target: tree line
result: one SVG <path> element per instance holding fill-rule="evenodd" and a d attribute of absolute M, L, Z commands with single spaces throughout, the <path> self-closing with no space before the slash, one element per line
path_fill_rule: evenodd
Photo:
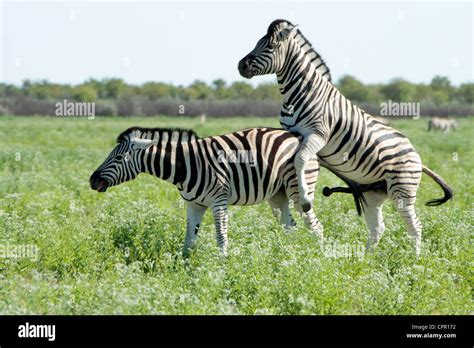
<path fill-rule="evenodd" d="M 197 80 L 187 86 L 176 85 L 162 82 L 147 82 L 140 85 L 129 84 L 118 78 L 99 79 L 91 79 L 76 85 L 53 83 L 46 80 L 35 81 L 26 80 L 20 85 L 0 83 L 0 114 L 50 114 L 51 102 L 66 99 L 81 102 L 96 102 L 99 107 L 99 113 L 106 115 L 153 115 L 163 113 L 176 114 L 176 105 L 185 103 L 189 106 L 187 114 L 205 113 L 225 116 L 251 114 L 258 116 L 272 115 L 279 110 L 282 99 L 277 83 L 265 83 L 254 87 L 249 83 L 240 81 L 228 83 L 222 79 L 217 79 L 209 83 Z M 399 78 L 381 84 L 365 84 L 352 76 L 346 75 L 334 83 L 345 96 L 368 111 L 372 110 L 376 111 L 380 104 L 389 100 L 400 102 L 419 102 L 432 115 L 437 115 L 440 109 L 442 114 L 463 115 L 473 115 L 474 83 L 469 82 L 455 86 L 447 77 L 435 76 L 430 83 L 415 83 Z"/>
<path fill-rule="evenodd" d="M 248 83 L 239 81 L 228 84 L 222 79 L 217 79 L 208 84 L 203 81 L 197 80 L 187 86 L 176 86 L 170 83 L 158 82 L 147 82 L 141 85 L 128 84 L 121 79 L 112 78 L 100 80 L 92 79 L 80 84 L 74 85 L 52 83 L 45 80 L 39 81 L 24 80 L 21 86 L 10 84 L 0 83 L 0 97 L 23 96 L 28 96 L 41 100 L 66 98 L 84 102 L 90 102 L 102 99 L 115 99 L 131 97 L 142 97 L 153 101 L 161 99 L 179 99 L 184 101 L 197 100 L 236 100 L 240 99 L 281 101 L 281 96 L 276 83 L 269 83 L 261 84 L 255 87 Z M 474 102 L 474 83 L 464 83 L 458 86 L 454 86 L 447 77 L 435 76 L 429 84 L 413 83 L 403 79 L 395 79 L 385 84 L 364 84 L 353 76 L 347 75 L 338 80 L 335 84 L 346 97 L 354 102 L 365 103 L 378 103 L 389 100 L 404 102 L 428 102 L 438 105 L 449 103 L 465 103 L 470 104 Z"/>

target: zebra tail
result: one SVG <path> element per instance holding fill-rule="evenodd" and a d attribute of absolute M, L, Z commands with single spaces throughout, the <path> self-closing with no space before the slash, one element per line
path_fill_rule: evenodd
<path fill-rule="evenodd" d="M 423 165 L 422 170 L 422 171 L 430 177 L 439 185 L 440 185 L 444 192 L 444 196 L 443 198 L 435 199 L 429 201 L 424 205 L 429 206 L 437 206 L 442 204 L 449 200 L 453 197 L 453 191 L 451 187 L 449 187 L 447 183 L 436 173 L 428 168 L 424 166 Z"/>

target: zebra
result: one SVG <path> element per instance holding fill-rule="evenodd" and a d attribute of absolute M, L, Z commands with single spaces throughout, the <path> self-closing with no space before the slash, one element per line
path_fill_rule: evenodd
<path fill-rule="evenodd" d="M 313 211 L 303 213 L 299 205 L 296 174 L 293 162 L 303 137 L 281 129 L 267 128 L 251 128 L 224 135 L 200 138 L 193 130 L 173 128 L 150 128 L 132 127 L 121 133 L 117 139 L 117 144 L 105 160 L 90 177 L 90 187 L 99 192 L 104 192 L 109 188 L 133 179 L 140 173 L 147 173 L 167 181 L 176 186 L 181 196 L 187 202 L 187 226 L 183 253 L 186 257 L 196 244 L 198 231 L 206 209 L 211 207 L 215 222 L 217 244 L 222 254 L 227 256 L 228 205 L 250 205 L 268 201 L 274 215 L 286 231 L 291 231 L 296 225 L 290 210 L 289 201 L 295 202 L 295 208 L 301 213 L 306 224 L 312 232 L 322 240 L 323 228 Z M 319 172 L 319 162 L 315 159 L 308 164 L 305 177 L 310 188 L 310 198 L 314 198 L 314 188 Z"/>
<path fill-rule="evenodd" d="M 444 133 L 449 133 L 450 129 L 456 130 L 458 126 L 458 124 L 456 120 L 437 118 L 432 118 L 432 119 L 428 121 L 428 132 L 432 129 L 439 129 L 443 130 Z"/>
<path fill-rule="evenodd" d="M 391 122 L 390 121 L 387 117 L 377 116 L 373 116 L 375 120 L 387 126 L 391 126 Z"/>
<path fill-rule="evenodd" d="M 396 208 L 404 221 L 410 236 L 414 243 L 416 253 L 420 255 L 422 226 L 417 216 L 414 206 L 422 172 L 426 173 L 440 185 L 444 192 L 444 197 L 430 201 L 427 205 L 439 205 L 451 199 L 453 194 L 452 190 L 439 175 L 422 165 L 420 157 L 408 139 L 395 129 L 382 123 L 346 99 L 331 82 L 330 71 L 322 58 L 300 31 L 297 26 L 286 20 L 275 20 L 269 26 L 267 32 L 257 43 L 254 49 L 238 62 L 238 69 L 242 77 L 249 79 L 257 75 L 276 74 L 283 101 L 279 120 L 283 128 L 304 135 L 303 142 L 295 158 L 295 166 L 302 209 L 307 212 L 312 208 L 304 173 L 308 159 L 317 156 L 321 166 L 326 167 L 348 184 L 349 188 L 336 188 L 333 192 L 351 192 L 355 198 L 359 216 L 363 210 L 369 233 L 366 249 L 371 250 L 377 246 L 385 229 L 382 212 L 382 205 L 388 197 L 395 202 Z M 332 193 L 331 189 L 325 188 L 327 194 Z"/>

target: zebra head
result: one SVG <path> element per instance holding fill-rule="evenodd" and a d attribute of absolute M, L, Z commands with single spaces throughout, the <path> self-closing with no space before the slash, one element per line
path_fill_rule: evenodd
<path fill-rule="evenodd" d="M 239 73 L 244 77 L 249 79 L 256 75 L 277 74 L 278 82 L 283 83 L 294 77 L 299 75 L 303 69 L 302 68 L 308 64 L 312 64 L 321 75 L 330 82 L 331 80 L 330 70 L 318 52 L 316 52 L 311 44 L 303 35 L 298 28 L 289 21 L 280 19 L 272 22 L 268 28 L 266 35 L 258 41 L 254 49 L 239 62 L 238 67 Z"/>
<path fill-rule="evenodd" d="M 244 77 L 249 79 L 257 75 L 263 75 L 275 73 L 278 73 L 283 67 L 288 44 L 293 36 L 297 33 L 297 26 L 286 20 L 274 20 L 267 29 L 267 34 L 258 41 L 254 49 L 239 62 L 238 67 L 239 73 Z"/>
<path fill-rule="evenodd" d="M 109 187 L 118 185 L 124 182 L 134 179 L 142 171 L 141 164 L 141 159 L 145 150 L 152 146 L 157 144 L 157 140 L 142 138 L 145 134 L 135 128 L 131 128 L 120 134 L 117 140 L 117 144 L 105 160 L 90 177 L 90 185 L 92 189 L 101 192 L 105 192 Z"/>

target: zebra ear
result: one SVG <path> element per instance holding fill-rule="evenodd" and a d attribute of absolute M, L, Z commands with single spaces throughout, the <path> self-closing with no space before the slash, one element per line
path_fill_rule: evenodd
<path fill-rule="evenodd" d="M 286 40 L 290 35 L 292 33 L 297 30 L 297 25 L 296 25 L 291 28 L 286 28 L 280 31 L 277 36 L 279 42 Z"/>
<path fill-rule="evenodd" d="M 144 150 L 152 146 L 153 145 L 157 145 L 158 141 L 156 140 L 148 139 L 135 138 L 132 142 L 132 148 L 136 150 Z"/>

